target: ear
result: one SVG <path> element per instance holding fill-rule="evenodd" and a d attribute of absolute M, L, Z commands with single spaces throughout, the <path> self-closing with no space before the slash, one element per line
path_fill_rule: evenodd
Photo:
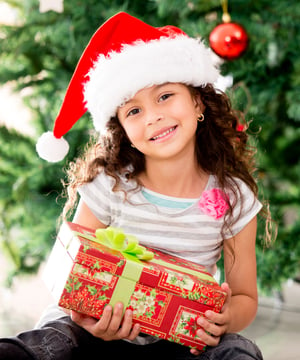
<path fill-rule="evenodd" d="M 202 101 L 201 97 L 199 93 L 195 93 L 197 94 L 194 94 L 194 102 L 196 110 L 199 111 L 199 115 L 200 114 L 204 113 L 205 109 L 205 106 Z"/>

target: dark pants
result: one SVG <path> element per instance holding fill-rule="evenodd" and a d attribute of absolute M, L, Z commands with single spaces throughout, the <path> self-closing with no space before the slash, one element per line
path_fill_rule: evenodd
<path fill-rule="evenodd" d="M 112 341 L 106 342 L 93 336 L 78 326 L 68 317 L 65 317 L 60 319 L 50 322 L 41 328 L 24 332 L 15 337 L 0 339 L 0 360 L 74 360 L 81 359 L 86 360 L 95 358 L 102 359 L 158 360 L 162 359 L 183 360 L 245 360 L 250 359 L 263 360 L 262 356 L 258 348 L 252 342 L 237 334 L 228 334 L 223 337 L 220 343 L 217 347 L 208 347 L 206 351 L 197 357 L 190 354 L 190 348 L 167 341 L 161 340 L 149 345 L 137 345 L 124 341 Z"/>

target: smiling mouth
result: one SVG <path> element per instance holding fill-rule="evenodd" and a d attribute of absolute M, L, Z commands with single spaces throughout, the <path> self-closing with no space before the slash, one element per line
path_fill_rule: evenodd
<path fill-rule="evenodd" d="M 150 140 L 153 141 L 160 139 L 166 136 L 172 132 L 178 127 L 176 126 L 175 126 L 171 128 L 158 135 L 151 138 Z"/>

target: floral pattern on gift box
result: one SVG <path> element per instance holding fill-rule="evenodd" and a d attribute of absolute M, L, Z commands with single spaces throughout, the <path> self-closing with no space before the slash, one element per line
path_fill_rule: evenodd
<path fill-rule="evenodd" d="M 87 267 L 77 263 L 74 266 L 73 270 L 73 274 L 78 274 L 85 277 L 92 278 L 96 280 L 99 280 L 99 282 L 110 283 L 112 282 L 113 276 L 113 275 L 105 271 L 93 271 L 96 269 L 100 269 L 96 266 Z"/>
<path fill-rule="evenodd" d="M 105 284 L 109 285 L 112 289 L 114 287 L 117 279 L 108 270 L 113 271 L 110 269 L 105 268 L 107 267 L 100 266 L 99 262 L 98 261 L 93 264 L 94 265 L 89 264 L 81 265 L 83 264 L 76 263 L 74 264 L 73 271 L 73 275 L 78 276 L 82 279 L 90 280 L 95 282 L 101 285 Z"/>
<path fill-rule="evenodd" d="M 109 273 L 105 272 L 96 272 L 94 275 L 94 279 L 100 280 L 102 282 L 111 283 L 113 278 L 113 275 Z"/>
<path fill-rule="evenodd" d="M 174 326 L 173 325 L 173 330 L 175 334 L 187 337 L 194 338 L 192 339 L 197 338 L 196 331 L 200 328 L 197 324 L 197 321 L 201 314 L 196 314 L 186 310 L 181 309 L 177 315 Z"/>
<path fill-rule="evenodd" d="M 214 289 L 207 287 L 203 286 L 199 286 L 201 287 L 194 290 L 194 291 L 189 293 L 187 297 L 190 300 L 196 301 L 210 307 L 214 308 L 214 312 L 218 312 L 222 309 L 224 302 L 223 294 L 220 292 L 214 291 Z"/>
<path fill-rule="evenodd" d="M 194 285 L 194 281 L 188 275 L 181 273 L 176 272 L 169 270 L 168 273 L 167 280 L 166 278 L 166 283 L 167 283 L 174 286 L 174 287 L 178 287 L 181 289 L 189 290 L 190 291 L 193 289 Z"/>
<path fill-rule="evenodd" d="M 168 305 L 171 299 L 171 295 L 161 291 L 158 289 L 154 289 L 137 283 L 134 292 L 130 298 L 129 307 L 133 312 L 133 317 L 138 320 L 153 324 L 153 325 L 160 326 L 168 307 Z"/>
<path fill-rule="evenodd" d="M 182 314 L 181 321 L 178 325 L 178 327 L 177 329 L 179 334 L 182 334 L 187 336 L 194 337 L 196 336 L 196 332 L 198 329 L 197 322 L 198 316 L 196 316 L 189 314 L 186 315 Z"/>
<path fill-rule="evenodd" d="M 65 308 L 71 309 L 94 316 L 95 317 L 100 317 L 102 314 L 104 306 L 109 302 L 109 296 L 106 295 L 106 291 L 110 290 L 109 286 L 105 285 L 99 287 L 83 282 L 81 282 L 79 278 L 70 276 L 68 280 L 65 287 L 64 291 L 59 302 L 59 305 Z"/>
<path fill-rule="evenodd" d="M 157 306 L 160 306 L 164 304 L 159 304 L 159 302 L 156 303 L 156 292 L 154 289 L 149 293 L 144 292 L 139 289 L 138 291 L 134 293 L 130 300 L 130 304 L 129 306 L 133 309 L 133 313 L 135 317 L 145 316 L 150 317 L 151 317 L 155 314 L 155 310 Z"/>
<path fill-rule="evenodd" d="M 163 306 L 163 304 L 158 301 L 156 301 L 156 293 L 155 289 L 153 289 L 149 292 L 143 292 L 140 288 L 138 291 L 134 293 L 131 297 L 129 306 L 131 307 L 133 311 L 133 315 L 137 318 L 143 316 L 149 317 L 150 318 L 154 316 L 156 308 L 159 306 Z"/>
<path fill-rule="evenodd" d="M 214 311 L 219 312 L 222 308 L 225 300 L 222 292 L 219 292 L 212 288 L 208 286 L 202 285 L 200 288 L 199 293 L 200 291 L 200 297 L 198 301 L 208 306 L 214 307 Z M 192 298 L 192 294 L 189 298 L 193 300 L 197 300 L 196 298 Z"/>
<path fill-rule="evenodd" d="M 194 277 L 187 274 L 173 271 L 168 268 L 168 272 L 163 273 L 159 281 L 158 286 L 162 289 L 169 291 L 182 297 L 190 300 L 195 301 L 213 308 L 216 307 L 219 311 L 222 307 L 224 302 L 224 295 L 222 291 L 217 291 L 214 284 L 209 281 L 202 280 L 200 284 Z"/>

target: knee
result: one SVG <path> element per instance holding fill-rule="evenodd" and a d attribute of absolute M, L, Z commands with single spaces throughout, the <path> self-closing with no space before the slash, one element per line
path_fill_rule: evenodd
<path fill-rule="evenodd" d="M 257 345 L 250 340 L 238 334 L 225 334 L 222 338 L 219 344 L 216 348 L 208 348 L 208 354 L 210 351 L 214 353 L 213 357 L 207 357 L 207 359 L 238 360 L 263 360 L 261 352 Z"/>

